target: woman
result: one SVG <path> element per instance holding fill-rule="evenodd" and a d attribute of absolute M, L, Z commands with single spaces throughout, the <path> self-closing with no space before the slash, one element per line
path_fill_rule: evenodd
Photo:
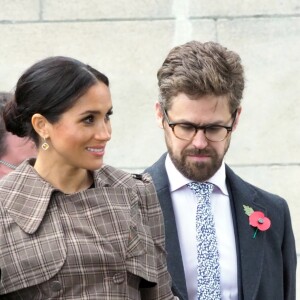
<path fill-rule="evenodd" d="M 152 183 L 147 175 L 135 176 L 102 164 L 106 146 L 111 137 L 110 117 L 112 113 L 112 105 L 108 78 L 93 68 L 74 59 L 65 57 L 50 57 L 35 64 L 22 75 L 17 84 L 15 94 L 15 100 L 5 107 L 4 114 L 7 130 L 21 137 L 30 137 L 35 143 L 38 150 L 36 159 L 29 159 L 0 181 L 0 265 L 1 271 L 0 294 L 1 299 L 158 299 L 174 299 L 170 289 L 170 279 L 166 269 L 164 246 L 162 216 Z"/>

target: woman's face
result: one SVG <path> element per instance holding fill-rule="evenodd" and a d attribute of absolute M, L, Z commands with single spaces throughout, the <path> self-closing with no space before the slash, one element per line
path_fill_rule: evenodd
<path fill-rule="evenodd" d="M 109 88 L 103 82 L 99 82 L 90 87 L 85 94 L 78 99 L 75 105 L 61 116 L 59 121 L 53 124 L 48 123 L 49 129 L 48 131 L 49 135 L 47 142 L 50 146 L 47 152 L 48 159 L 52 159 L 53 163 L 57 163 L 61 166 L 66 165 L 70 167 L 81 168 L 91 170 L 99 169 L 103 163 L 103 157 L 105 153 L 106 143 L 111 139 L 111 131 L 110 116 L 112 113 L 112 102 Z"/>

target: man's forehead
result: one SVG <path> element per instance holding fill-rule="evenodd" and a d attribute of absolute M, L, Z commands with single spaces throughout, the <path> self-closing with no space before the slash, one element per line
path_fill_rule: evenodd
<path fill-rule="evenodd" d="M 221 110 L 230 112 L 230 108 L 229 99 L 228 95 L 221 95 L 219 96 L 207 94 L 209 95 L 193 96 L 191 96 L 187 94 L 183 93 L 179 93 L 171 99 L 170 104 L 168 108 L 170 111 L 172 108 L 181 107 L 195 107 L 193 108 L 201 107 L 205 107 L 210 110 L 215 111 Z"/>

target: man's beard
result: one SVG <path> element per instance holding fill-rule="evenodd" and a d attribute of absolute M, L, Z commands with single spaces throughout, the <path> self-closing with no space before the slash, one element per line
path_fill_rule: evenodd
<path fill-rule="evenodd" d="M 171 159 L 173 163 L 180 173 L 184 175 L 187 178 L 194 181 L 204 182 L 213 176 L 218 170 L 221 167 L 223 159 L 228 149 L 229 145 L 229 140 L 223 155 L 224 156 L 218 156 L 217 152 L 213 148 L 207 149 L 209 148 L 203 149 L 195 149 L 187 150 L 183 151 L 181 157 L 176 157 L 173 152 L 171 148 L 167 144 L 168 151 Z M 190 155 L 205 155 L 210 157 L 210 162 L 204 162 L 188 161 L 187 158 Z"/>

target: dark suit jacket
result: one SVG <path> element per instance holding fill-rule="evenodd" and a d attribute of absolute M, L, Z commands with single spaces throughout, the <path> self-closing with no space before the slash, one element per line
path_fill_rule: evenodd
<path fill-rule="evenodd" d="M 285 200 L 249 184 L 236 175 L 230 168 L 226 166 L 226 182 L 230 197 L 236 239 L 238 258 L 239 300 L 295 300 L 296 270 L 297 260 L 296 256 L 295 243 L 288 206 Z M 183 266 L 172 203 L 169 188 L 169 182 L 165 167 L 165 153 L 155 164 L 145 170 L 152 176 L 164 215 L 165 225 L 168 268 L 173 280 L 173 293 L 183 300 L 188 299 Z M 266 232 L 259 231 L 254 239 L 253 236 L 255 228 L 249 225 L 249 217 L 244 213 L 243 205 L 250 206 L 256 211 L 262 211 L 271 221 L 271 226 Z"/>

